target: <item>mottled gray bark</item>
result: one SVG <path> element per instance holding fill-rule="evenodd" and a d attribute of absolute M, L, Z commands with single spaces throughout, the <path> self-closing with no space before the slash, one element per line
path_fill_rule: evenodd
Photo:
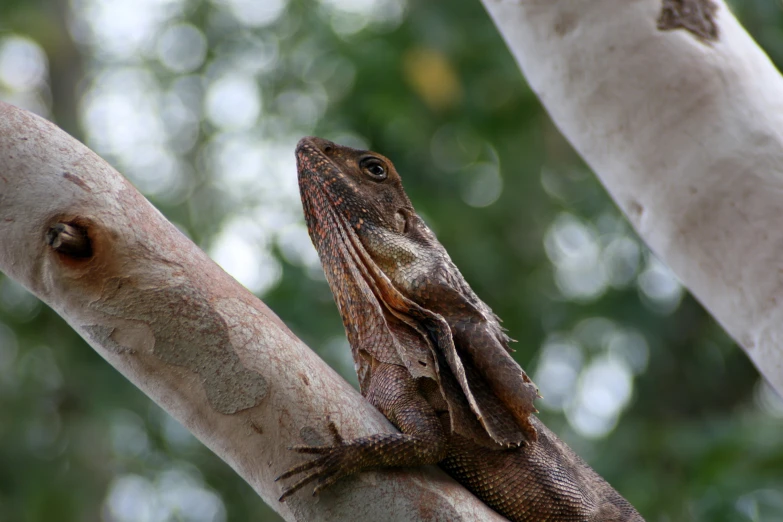
<path fill-rule="evenodd" d="M 783 126 L 783 77 L 720 0 L 482 0 L 512 51 L 528 81 L 564 135 L 590 165 L 641 236 L 744 349 L 770 383 L 783 395 Z"/>

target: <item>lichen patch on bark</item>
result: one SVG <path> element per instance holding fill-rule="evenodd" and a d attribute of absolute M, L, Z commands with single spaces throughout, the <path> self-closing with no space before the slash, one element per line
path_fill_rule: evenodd
<path fill-rule="evenodd" d="M 268 393 L 268 384 L 262 376 L 244 366 L 235 351 L 230 338 L 228 325 L 211 305 L 206 294 L 183 278 L 172 284 L 142 288 L 126 283 L 107 290 L 105 298 L 92 303 L 90 307 L 97 311 L 127 320 L 142 321 L 151 329 L 154 337 L 153 354 L 164 362 L 186 368 L 200 376 L 207 399 L 215 410 L 224 414 L 231 414 L 256 406 Z M 88 332 L 107 338 L 107 330 L 97 330 L 93 329 Z"/>
<path fill-rule="evenodd" d="M 661 13 L 657 22 L 657 28 L 662 31 L 685 29 L 702 41 L 706 43 L 718 41 L 719 37 L 719 29 L 715 20 L 718 7 L 712 0 L 663 0 Z"/>
<path fill-rule="evenodd" d="M 96 324 L 94 325 L 85 325 L 81 328 L 86 332 L 90 339 L 112 353 L 119 354 L 132 353 L 132 348 L 123 345 L 119 343 L 114 339 L 112 334 L 115 332 L 115 328 L 105 325 Z"/>
<path fill-rule="evenodd" d="M 563 37 L 574 30 L 577 26 L 578 20 L 578 16 L 572 12 L 563 12 L 558 15 L 553 27 L 554 31 L 558 36 Z"/>

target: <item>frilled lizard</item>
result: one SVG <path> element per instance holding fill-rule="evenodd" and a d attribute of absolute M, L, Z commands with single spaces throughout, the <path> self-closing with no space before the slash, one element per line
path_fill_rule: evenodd
<path fill-rule="evenodd" d="M 308 228 L 337 303 L 352 350 L 362 394 L 401 431 L 344 441 L 330 421 L 333 446 L 295 446 L 293 450 L 319 456 L 284 473 L 280 479 L 301 475 L 299 481 L 284 491 L 281 501 L 315 479 L 314 494 L 343 477 L 367 469 L 436 464 L 498 512 L 515 521 L 643 521 L 635 509 L 533 415 L 537 388 L 510 355 L 509 340 L 491 309 L 475 295 L 436 238 L 413 209 L 392 162 L 377 153 L 340 146 L 326 140 L 312 137 L 300 140 L 296 152 L 300 190 Z"/>

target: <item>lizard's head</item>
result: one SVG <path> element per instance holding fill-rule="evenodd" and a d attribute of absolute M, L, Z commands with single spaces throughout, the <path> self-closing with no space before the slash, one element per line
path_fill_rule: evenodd
<path fill-rule="evenodd" d="M 321 138 L 307 137 L 299 141 L 296 152 L 299 182 L 308 229 L 317 249 L 321 252 L 320 240 L 330 232 L 326 229 L 336 226 L 335 219 L 350 228 L 372 255 L 375 262 L 394 279 L 393 271 L 400 269 L 401 265 L 411 260 L 413 243 L 430 242 L 431 233 L 416 214 L 402 186 L 401 179 L 391 161 L 379 153 L 342 146 Z"/>
<path fill-rule="evenodd" d="M 378 153 L 342 146 L 321 138 L 305 137 L 299 141 L 296 152 L 300 189 L 305 200 L 311 191 L 318 190 L 326 195 L 335 211 L 361 236 L 375 228 L 379 227 L 404 234 L 409 216 L 414 213 L 410 202 L 403 189 L 400 177 L 390 160 Z M 313 218 L 305 208 L 309 226 Z"/>

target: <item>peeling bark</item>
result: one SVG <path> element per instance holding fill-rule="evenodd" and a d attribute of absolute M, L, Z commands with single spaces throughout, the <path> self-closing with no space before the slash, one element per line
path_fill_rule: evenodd
<path fill-rule="evenodd" d="M 783 82 L 783 78 L 722 2 L 707 0 L 556 0 L 539 1 L 482 0 L 531 85 L 564 135 L 593 169 L 644 240 L 669 265 L 687 287 L 742 346 L 768 381 L 783 395 Z M 709 46 L 685 30 L 660 31 L 661 9 L 672 9 L 666 28 L 683 27 L 712 40 Z"/>
<path fill-rule="evenodd" d="M 46 120 L 0 102 L 0 270 L 29 289 L 64 318 L 102 356 L 236 470 L 286 520 L 501 520 L 501 518 L 437 468 L 359 474 L 334 486 L 317 498 L 301 492 L 283 504 L 277 501 L 282 488 L 272 480 L 303 457 L 285 449 L 293 443 L 319 444 L 328 442 L 327 417 L 333 419 L 346 438 L 393 430 L 387 420 L 288 330 L 267 307 L 222 270 L 160 214 L 123 177 L 91 151 Z"/>
<path fill-rule="evenodd" d="M 719 37 L 719 31 L 714 17 L 717 11 L 717 5 L 711 0 L 663 0 L 662 10 L 657 22 L 657 28 L 663 31 L 679 29 L 684 29 L 690 32 L 698 38 L 705 42 L 717 41 Z"/>

